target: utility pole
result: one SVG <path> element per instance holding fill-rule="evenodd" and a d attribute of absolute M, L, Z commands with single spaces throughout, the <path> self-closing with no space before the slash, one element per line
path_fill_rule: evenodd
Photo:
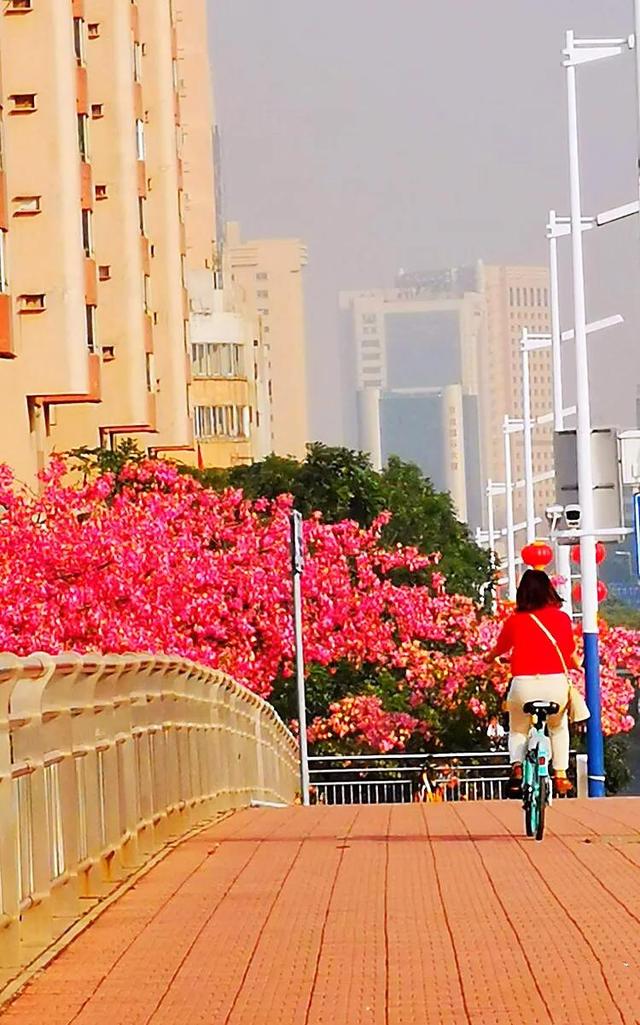
<path fill-rule="evenodd" d="M 310 805 L 309 788 L 309 772 L 306 706 L 304 650 L 303 645 L 301 580 L 304 569 L 303 522 L 301 512 L 293 511 L 290 518 L 294 621 L 294 632 L 298 711 L 301 796 L 302 804 L 306 806 Z"/>

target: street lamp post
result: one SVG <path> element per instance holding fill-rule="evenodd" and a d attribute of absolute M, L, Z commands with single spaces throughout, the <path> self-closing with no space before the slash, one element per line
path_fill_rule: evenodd
<path fill-rule="evenodd" d="M 511 434 L 514 428 L 514 421 L 506 415 L 503 422 L 505 467 L 505 492 L 506 514 L 506 531 L 508 590 L 508 599 L 514 603 L 516 596 L 516 562 L 514 524 L 512 466 L 511 453 Z"/>
<path fill-rule="evenodd" d="M 567 104 L 569 136 L 570 206 L 573 283 L 574 322 L 576 360 L 577 450 L 579 500 L 582 511 L 582 531 L 580 539 L 582 579 L 582 622 L 585 658 L 586 698 L 591 714 L 588 725 L 587 745 L 590 797 L 605 796 L 604 748 L 601 715 L 601 697 L 598 634 L 597 576 L 593 484 L 591 457 L 591 430 L 583 244 L 576 69 L 577 64 L 620 54 L 622 40 L 595 40 L 576 42 L 573 32 L 568 30 L 566 40 Z"/>
<path fill-rule="evenodd" d="M 533 428 L 531 411 L 530 370 L 530 351 L 527 343 L 528 333 L 526 327 L 522 334 L 521 348 L 522 360 L 522 384 L 524 463 L 526 524 L 527 524 L 527 543 L 531 543 L 535 538 L 535 498 L 533 470 L 532 432 Z"/>
<path fill-rule="evenodd" d="M 638 159 L 637 163 L 638 179 L 638 194 L 640 200 L 640 0 L 634 0 L 634 35 L 635 57 L 636 93 L 637 97 L 638 149 Z"/>
<path fill-rule="evenodd" d="M 310 805 L 310 790 L 306 706 L 304 651 L 303 644 L 301 580 L 304 568 L 303 536 L 302 529 L 303 520 L 299 511 L 293 510 L 290 519 L 293 592 L 294 634 L 298 711 L 301 801 L 304 806 Z"/>
<path fill-rule="evenodd" d="M 561 325 L 560 314 L 558 256 L 557 251 L 556 217 L 555 211 L 551 211 L 549 217 L 549 261 L 552 350 L 554 432 L 563 431 L 565 423 L 562 378 Z M 573 619 L 573 606 L 571 576 L 571 565 L 569 548 L 556 542 L 556 565 L 557 571 L 563 582 L 558 588 L 564 601 L 564 608 L 568 615 Z"/>

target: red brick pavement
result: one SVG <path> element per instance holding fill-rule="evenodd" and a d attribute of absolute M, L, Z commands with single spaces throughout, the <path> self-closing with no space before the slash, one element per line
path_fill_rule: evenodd
<path fill-rule="evenodd" d="M 258 810 L 239 813 L 185 842 L 127 892 L 84 932 L 0 1014 L 2 1025 L 300 1025 L 638 1025 L 640 1021 L 640 800 L 611 799 L 600 802 L 558 801 L 550 813 L 548 834 L 542 845 L 522 838 L 520 810 L 511 803 Z"/>

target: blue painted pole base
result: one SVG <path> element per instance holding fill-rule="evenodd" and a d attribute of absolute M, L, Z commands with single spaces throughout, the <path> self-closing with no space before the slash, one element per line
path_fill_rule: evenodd
<path fill-rule="evenodd" d="M 585 633 L 583 638 L 584 642 L 584 655 L 586 690 L 586 700 L 591 714 L 587 724 L 588 788 L 589 797 L 605 797 L 604 741 L 603 737 L 601 711 L 601 694 L 598 637 L 598 633 Z"/>

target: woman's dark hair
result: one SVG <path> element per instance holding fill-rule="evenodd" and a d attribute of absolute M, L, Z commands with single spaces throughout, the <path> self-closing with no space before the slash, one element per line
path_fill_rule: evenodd
<path fill-rule="evenodd" d="M 517 589 L 516 602 L 517 610 L 521 612 L 532 612 L 548 606 L 561 607 L 563 600 L 553 585 L 549 577 L 544 571 L 529 569 L 524 574 Z"/>

